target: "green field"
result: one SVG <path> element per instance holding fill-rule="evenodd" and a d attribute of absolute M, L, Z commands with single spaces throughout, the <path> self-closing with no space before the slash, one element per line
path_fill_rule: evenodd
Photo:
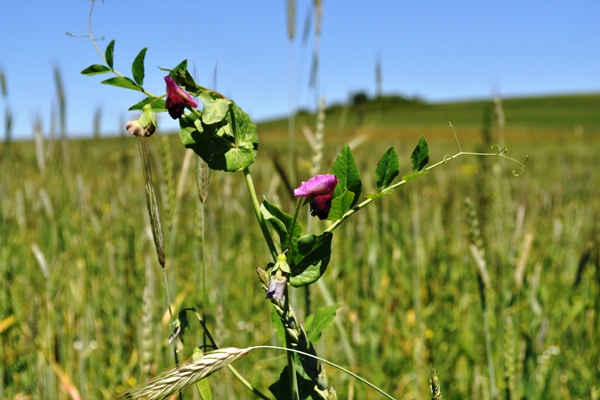
<path fill-rule="evenodd" d="M 334 234 L 332 259 L 323 280 L 337 305 L 337 324 L 330 327 L 315 345 L 319 356 L 350 369 L 398 399 L 429 399 L 430 364 L 435 368 L 444 399 L 492 398 L 515 399 L 599 399 L 600 393 L 600 175 L 596 163 L 600 158 L 600 94 L 537 98 L 503 99 L 505 129 L 498 128 L 491 100 L 441 104 L 404 101 L 371 101 L 359 107 L 336 106 L 327 111 L 323 174 L 344 143 L 351 142 L 366 192 L 375 192 L 375 167 L 381 154 L 392 144 L 399 153 L 401 174 L 410 173 L 410 155 L 420 134 L 428 139 L 432 164 L 458 151 L 448 120 L 452 123 L 464 151 L 486 151 L 503 139 L 510 156 L 520 160 L 531 157 L 519 178 L 510 173 L 519 166 L 501 158 L 465 156 L 407 184 L 357 213 Z M 174 364 L 163 277 L 156 259 L 144 194 L 144 180 L 135 138 L 122 136 L 104 139 L 1 143 L 0 197 L 0 399 L 69 399 L 76 390 L 83 399 L 107 398 L 129 389 Z M 173 309 L 205 309 L 209 328 L 220 348 L 278 344 L 272 326 L 270 305 L 256 279 L 256 264 L 264 268 L 271 259 L 253 215 L 241 174 L 213 172 L 204 211 L 197 198 L 195 158 L 182 177 L 185 152 L 176 135 L 155 135 L 149 140 L 165 241 L 167 266 Z M 259 123 L 260 155 L 251 169 L 258 193 L 292 214 L 294 205 L 274 165 L 288 166 L 287 119 Z M 265 394 L 287 362 L 281 352 L 258 350 L 235 363 L 236 369 Z M 340 399 L 379 399 L 380 394 L 328 365 L 327 374 Z M 308 178 L 312 154 L 300 131 L 305 124 L 314 131 L 315 117 L 306 113 L 296 116 L 297 185 Z M 254 398 L 226 368 L 208 378 L 216 399 Z M 293 290 L 292 302 L 301 321 L 307 312 L 328 304 L 320 287 L 312 285 L 307 306 L 305 290 Z M 188 359 L 203 337 L 198 323 L 190 318 L 190 328 L 180 346 L 179 360 Z M 208 294 L 200 292 L 201 228 L 203 219 Z M 489 282 L 481 278 L 471 247 L 482 251 Z M 328 223 L 313 220 L 313 231 L 321 231 Z M 197 398 L 192 387 L 184 392 L 185 399 Z"/>

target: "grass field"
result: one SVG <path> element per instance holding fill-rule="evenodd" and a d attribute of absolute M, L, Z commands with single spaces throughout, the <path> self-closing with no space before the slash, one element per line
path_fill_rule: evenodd
<path fill-rule="evenodd" d="M 463 157 L 411 182 L 361 211 L 335 232 L 332 261 L 323 279 L 338 308 L 338 323 L 327 330 L 315 346 L 319 355 L 359 374 L 398 399 L 429 399 L 430 364 L 435 368 L 444 398 L 600 399 L 600 174 L 596 165 L 600 151 L 600 94 L 502 100 L 506 124 L 502 136 L 512 158 L 531 157 L 521 177 L 510 174 L 518 166 L 498 158 Z M 145 200 L 142 169 L 134 137 L 39 143 L 17 142 L 0 144 L 2 176 L 0 183 L 0 399 L 68 399 L 78 392 L 83 399 L 106 398 L 120 393 L 173 364 L 162 274 L 156 259 Z M 208 325 L 220 347 L 278 343 L 271 325 L 271 309 L 256 278 L 255 265 L 265 266 L 270 257 L 248 204 L 242 174 L 213 173 L 203 214 L 198 200 L 194 165 L 181 177 L 185 152 L 177 136 L 156 135 L 149 139 L 165 239 L 168 273 L 174 310 L 190 307 L 206 310 Z M 328 110 L 325 129 L 324 174 L 342 145 L 351 141 L 366 191 L 375 191 L 374 170 L 380 155 L 392 144 L 399 151 L 401 175 L 410 172 L 410 155 L 420 134 L 428 139 L 432 163 L 458 151 L 448 121 L 454 126 L 464 151 L 485 151 L 500 140 L 492 102 L 477 101 L 451 104 L 365 104 L 361 109 L 339 106 Z M 272 161 L 283 163 L 287 153 L 287 120 L 259 123 L 260 155 L 251 168 L 258 193 L 291 214 L 293 206 Z M 265 393 L 287 362 L 281 352 L 256 350 L 234 365 L 256 387 Z M 326 372 L 340 399 L 379 399 L 377 393 L 330 366 Z M 254 398 L 227 370 L 208 377 L 216 399 Z M 311 154 L 299 130 L 306 124 L 314 130 L 314 116 L 300 114 L 296 119 L 299 180 L 308 179 Z M 200 290 L 200 228 L 204 214 L 207 304 Z M 179 360 L 187 359 L 203 335 L 192 319 Z M 320 287 L 310 288 L 310 311 L 327 304 Z M 292 295 L 301 321 L 306 316 L 305 291 L 299 289 Z M 313 221 L 315 232 L 326 224 Z M 190 388 L 184 398 L 198 396 Z M 474 251 L 482 256 L 483 263 L 473 258 Z"/>

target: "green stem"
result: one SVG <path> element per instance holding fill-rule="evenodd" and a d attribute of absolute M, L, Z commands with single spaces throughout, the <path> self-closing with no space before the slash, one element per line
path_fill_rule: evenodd
<path fill-rule="evenodd" d="M 513 169 L 512 174 L 517 177 L 523 171 L 524 166 L 528 159 L 527 155 L 523 163 L 513 158 L 504 155 L 505 148 L 500 148 L 498 145 L 499 151 L 494 153 L 489 153 L 467 152 L 461 151 L 451 156 L 446 156 L 440 161 L 422 170 L 426 173 L 459 157 L 468 155 L 471 156 L 495 156 L 516 162 L 520 167 L 521 171 L 517 172 Z M 373 198 L 369 198 L 346 212 L 341 218 L 333 222 L 325 231 L 327 232 L 331 232 L 337 228 L 350 216 L 376 200 Z M 406 184 L 406 183 L 412 179 L 403 179 L 395 184 L 381 190 L 382 191 L 392 191 L 397 188 Z"/>
<path fill-rule="evenodd" d="M 275 261 L 278 254 L 272 238 L 269 231 L 265 221 L 260 210 L 260 206 L 258 200 L 254 186 L 250 172 L 248 166 L 243 169 L 245 179 L 249 194 L 251 199 L 254 212 L 264 237 L 272 257 Z"/>
<path fill-rule="evenodd" d="M 291 242 L 293 238 L 293 233 L 295 225 L 299 212 L 300 209 L 302 205 L 303 198 L 299 197 L 297 201 L 295 209 L 291 226 L 290 225 L 288 234 L 285 248 L 290 248 L 291 246 Z"/>
<path fill-rule="evenodd" d="M 98 46 L 93 36 L 92 31 L 92 27 L 93 13 L 94 5 L 97 0 L 92 0 L 91 3 L 90 13 L 88 23 L 88 35 L 87 35 L 90 39 L 94 47 L 104 62 L 107 65 L 107 61 L 104 55 Z M 148 91 L 140 87 L 142 93 L 143 93 L 150 97 L 156 97 L 155 95 Z M 123 75 L 113 68 L 111 66 L 111 71 L 119 77 L 123 77 Z"/>
<path fill-rule="evenodd" d="M 291 397 L 294 400 L 300 400 L 299 394 L 298 385 L 295 366 L 295 357 L 293 352 L 286 352 L 287 358 L 289 378 L 290 379 Z M 286 286 L 284 300 L 284 306 L 285 310 L 289 310 L 289 292 Z M 289 350 L 293 348 L 292 339 L 286 330 L 286 346 Z"/>

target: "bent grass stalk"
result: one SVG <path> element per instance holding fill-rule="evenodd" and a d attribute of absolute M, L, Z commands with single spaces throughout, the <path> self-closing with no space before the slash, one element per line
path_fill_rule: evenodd
<path fill-rule="evenodd" d="M 395 400 L 392 396 L 365 379 L 354 373 L 332 362 L 314 355 L 298 350 L 276 346 L 260 345 L 243 348 L 228 347 L 205 353 L 202 357 L 169 369 L 154 379 L 126 392 L 112 399 L 160 400 L 166 399 L 214 373 L 247 355 L 250 351 L 265 349 L 281 350 L 312 358 L 338 369 L 363 383 L 388 399 Z"/>

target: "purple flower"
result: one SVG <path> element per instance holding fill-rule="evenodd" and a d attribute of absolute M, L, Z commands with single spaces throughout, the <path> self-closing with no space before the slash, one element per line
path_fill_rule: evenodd
<path fill-rule="evenodd" d="M 170 116 L 174 119 L 181 117 L 186 106 L 193 107 L 193 108 L 198 107 L 198 103 L 194 100 L 192 96 L 176 84 L 174 80 L 169 76 L 164 77 L 167 87 L 166 107 Z"/>
<path fill-rule="evenodd" d="M 271 276 L 268 287 L 267 291 L 266 298 L 275 298 L 281 300 L 283 299 L 287 285 L 287 279 L 284 275 L 280 274 L 276 274 Z"/>
<path fill-rule="evenodd" d="M 317 175 L 307 181 L 302 183 L 300 187 L 294 190 L 294 196 L 299 197 L 305 197 L 310 201 L 311 213 L 312 216 L 317 216 L 322 220 L 326 219 L 330 210 L 334 191 L 338 181 L 337 176 L 330 174 L 323 175 Z"/>

